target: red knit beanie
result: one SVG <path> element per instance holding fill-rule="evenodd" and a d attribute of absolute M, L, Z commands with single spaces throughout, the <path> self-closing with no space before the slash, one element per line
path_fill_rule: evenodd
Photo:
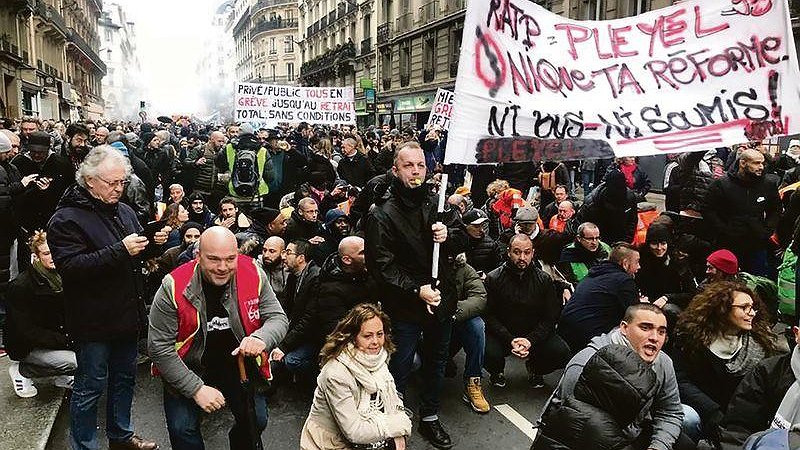
<path fill-rule="evenodd" d="M 721 249 L 714 252 L 708 256 L 707 261 L 709 264 L 722 272 L 729 275 L 733 275 L 738 273 L 738 261 L 736 256 L 730 251 L 725 249 Z"/>

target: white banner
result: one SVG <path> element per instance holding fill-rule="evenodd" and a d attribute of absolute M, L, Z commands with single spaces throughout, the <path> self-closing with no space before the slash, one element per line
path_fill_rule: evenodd
<path fill-rule="evenodd" d="M 353 87 L 303 87 L 249 83 L 237 83 L 235 89 L 235 118 L 237 122 L 269 124 L 276 124 L 280 122 L 296 123 L 304 121 L 313 124 L 356 124 Z"/>
<path fill-rule="evenodd" d="M 528 0 L 470 0 L 466 15 L 445 163 L 478 163 L 542 160 L 568 160 L 617 156 L 634 156 L 700 150 L 800 132 L 800 75 L 786 0 L 692 0 L 630 18 L 605 21 L 574 21 L 550 12 Z"/>
<path fill-rule="evenodd" d="M 437 91 L 428 121 L 426 125 L 426 129 L 437 126 L 444 130 L 448 130 L 450 125 L 450 120 L 452 115 L 454 98 L 454 93 L 445 89 L 439 88 Z"/>

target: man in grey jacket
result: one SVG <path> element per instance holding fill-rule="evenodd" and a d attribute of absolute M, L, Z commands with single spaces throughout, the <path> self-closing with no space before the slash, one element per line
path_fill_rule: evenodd
<path fill-rule="evenodd" d="M 669 450 L 674 449 L 694 448 L 688 439 L 681 435 L 681 426 L 683 418 L 683 410 L 680 401 L 677 382 L 672 362 L 669 356 L 661 351 L 667 335 L 667 325 L 666 318 L 660 308 L 649 303 L 638 303 L 628 307 L 620 326 L 607 334 L 603 334 L 592 339 L 587 347 L 581 351 L 570 360 L 558 385 L 543 411 L 547 410 L 550 405 L 562 402 L 565 398 L 573 395 L 573 390 L 587 362 L 599 349 L 612 344 L 624 345 L 636 351 L 643 360 L 651 365 L 657 377 L 657 392 L 653 401 L 648 408 L 643 409 L 635 421 L 623 431 L 634 440 L 634 448 L 639 449 Z"/>
<path fill-rule="evenodd" d="M 236 422 L 229 432 L 230 448 L 254 448 L 246 429 L 248 415 L 239 381 L 235 356 L 241 353 L 246 357 L 260 357 L 259 366 L 247 365 L 251 381 L 266 373 L 264 356 L 284 338 L 288 328 L 288 321 L 264 273 L 251 258 L 237 254 L 237 242 L 234 234 L 224 227 L 213 226 L 201 235 L 197 260 L 179 267 L 165 277 L 152 305 L 148 341 L 150 355 L 164 382 L 164 406 L 170 440 L 173 448 L 190 449 L 204 449 L 200 428 L 201 410 L 210 413 L 228 404 Z M 254 399 L 257 429 L 261 432 L 267 425 L 267 407 L 265 395 L 256 393 Z"/>

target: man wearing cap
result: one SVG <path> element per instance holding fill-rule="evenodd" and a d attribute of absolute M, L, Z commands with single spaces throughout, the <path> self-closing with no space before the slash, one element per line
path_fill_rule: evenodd
<path fill-rule="evenodd" d="M 252 221 L 250 226 L 246 231 L 236 234 L 240 247 L 245 241 L 254 240 L 254 247 L 249 256 L 257 258 L 261 251 L 264 243 L 270 236 L 282 236 L 286 227 L 286 220 L 278 210 L 271 208 L 257 208 L 252 211 L 251 215 Z"/>
<path fill-rule="evenodd" d="M 43 229 L 54 212 L 58 202 L 64 192 L 74 181 L 74 171 L 68 159 L 51 152 L 51 136 L 43 131 L 36 131 L 28 136 L 27 153 L 20 153 L 11 162 L 19 171 L 22 177 L 36 175 L 41 184 L 41 188 L 26 193 L 24 208 L 18 208 L 19 223 L 28 234 L 38 229 Z"/>
<path fill-rule="evenodd" d="M 758 150 L 748 149 L 740 154 L 738 170 L 734 173 L 728 173 L 712 182 L 706 198 L 707 207 L 703 217 L 715 234 L 717 246 L 728 249 L 736 255 L 743 270 L 755 275 L 768 276 L 775 270 L 769 265 L 768 253 L 771 246 L 770 239 L 778 223 L 781 205 L 779 200 L 777 183 L 772 176 L 765 176 L 764 171 L 765 157 Z"/>
<path fill-rule="evenodd" d="M 479 272 L 487 273 L 498 267 L 503 262 L 503 252 L 501 246 L 495 241 L 488 236 L 488 215 L 481 209 L 474 208 L 466 213 L 461 217 L 465 225 L 465 230 L 468 237 L 468 246 L 466 251 L 467 263 Z"/>
<path fill-rule="evenodd" d="M 560 260 L 557 267 L 561 273 L 565 276 L 566 280 L 574 285 L 584 279 L 592 267 L 599 262 L 607 259 L 611 249 L 609 245 L 602 241 L 599 228 L 594 224 L 590 222 L 586 222 L 578 226 L 575 241 L 567 246 L 562 252 Z"/>
<path fill-rule="evenodd" d="M 525 234 L 533 241 L 535 249 L 542 230 L 540 217 L 538 211 L 533 206 L 523 206 L 518 208 L 513 216 L 513 228 L 507 230 L 502 233 L 499 238 L 499 242 L 507 246 L 511 238 L 517 234 Z"/>
<path fill-rule="evenodd" d="M 340 241 L 351 234 L 351 221 L 349 216 L 339 208 L 335 208 L 328 211 L 325 216 L 325 222 L 322 227 L 321 237 L 325 240 L 319 244 L 313 253 L 313 258 L 317 265 L 322 266 L 327 258 L 331 255 L 337 252 Z"/>

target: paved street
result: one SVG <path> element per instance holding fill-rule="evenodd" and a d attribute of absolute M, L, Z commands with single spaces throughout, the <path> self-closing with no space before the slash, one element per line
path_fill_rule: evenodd
<path fill-rule="evenodd" d="M 463 365 L 463 353 L 456 358 L 459 369 L 459 377 L 445 380 L 443 406 L 440 416 L 455 443 L 454 448 L 466 450 L 489 449 L 505 450 L 529 448 L 531 440 L 526 433 L 531 434 L 533 430 L 520 423 L 514 416 L 520 415 L 525 419 L 533 422 L 558 379 L 560 371 L 545 378 L 548 387 L 534 390 L 527 384 L 524 367 L 521 362 L 510 360 L 506 373 L 509 380 L 507 387 L 502 389 L 486 387 L 486 396 L 493 406 L 492 411 L 484 416 L 473 413 L 461 400 L 461 387 L 460 376 Z M 263 436 L 265 449 L 274 450 L 298 449 L 300 432 L 309 409 L 312 393 L 284 388 L 271 399 L 269 424 Z M 170 449 L 164 419 L 161 395 L 161 382 L 151 377 L 144 364 L 139 371 L 134 407 L 134 420 L 137 433 L 157 441 L 163 449 Z M 207 449 L 228 449 L 227 432 L 232 422 L 230 414 L 225 410 L 208 417 L 202 425 Z M 68 449 L 66 414 L 62 414 L 57 423 L 48 449 Z M 415 430 L 408 445 L 410 449 L 419 450 L 433 449 Z M 417 378 L 411 386 L 408 403 L 412 409 L 416 410 L 418 399 L 416 388 L 420 383 Z M 105 438 L 101 424 L 100 438 L 102 443 Z M 514 422 L 526 428 L 525 433 Z"/>

